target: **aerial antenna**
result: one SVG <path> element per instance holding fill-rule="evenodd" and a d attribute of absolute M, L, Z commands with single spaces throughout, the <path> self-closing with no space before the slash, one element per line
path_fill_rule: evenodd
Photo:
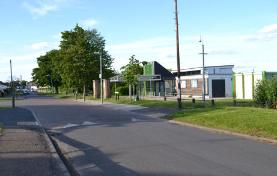
<path fill-rule="evenodd" d="M 202 36 L 200 34 L 200 39 L 199 41 L 201 44 L 202 40 Z"/>

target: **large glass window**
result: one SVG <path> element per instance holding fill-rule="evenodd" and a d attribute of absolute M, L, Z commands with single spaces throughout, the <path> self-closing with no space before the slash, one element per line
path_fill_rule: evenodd
<path fill-rule="evenodd" d="M 191 87 L 193 88 L 197 88 L 198 86 L 198 80 L 194 79 L 195 80 L 191 80 Z"/>
<path fill-rule="evenodd" d="M 187 88 L 186 84 L 186 80 L 181 80 L 181 88 Z"/>

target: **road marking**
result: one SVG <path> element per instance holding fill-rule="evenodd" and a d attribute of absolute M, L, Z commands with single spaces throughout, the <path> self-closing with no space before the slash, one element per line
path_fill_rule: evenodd
<path fill-rule="evenodd" d="M 97 124 L 89 121 L 86 121 L 84 122 L 80 125 L 85 126 L 93 125 Z"/>
<path fill-rule="evenodd" d="M 53 127 L 52 129 L 56 130 L 61 129 L 65 129 L 74 127 L 87 126 L 95 125 L 97 123 L 94 123 L 89 121 L 85 121 L 81 124 L 77 124 L 69 123 L 63 126 L 61 126 Z"/>
<path fill-rule="evenodd" d="M 17 125 L 20 126 L 39 126 L 39 123 L 37 122 L 30 122 L 26 121 L 28 122 L 17 122 Z"/>

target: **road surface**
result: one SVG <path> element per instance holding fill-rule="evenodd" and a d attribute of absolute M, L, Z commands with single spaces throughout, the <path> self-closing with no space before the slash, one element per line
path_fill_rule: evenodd
<path fill-rule="evenodd" d="M 42 125 L 46 129 L 53 135 L 64 154 L 80 175 L 107 176 L 216 176 L 277 176 L 277 146 L 263 143 L 230 135 L 214 133 L 194 128 L 181 126 L 172 124 L 157 117 L 171 112 L 165 109 L 161 110 L 119 105 L 91 103 L 84 103 L 58 99 L 41 97 L 32 97 L 20 102 L 20 105 L 32 110 L 36 115 Z"/>

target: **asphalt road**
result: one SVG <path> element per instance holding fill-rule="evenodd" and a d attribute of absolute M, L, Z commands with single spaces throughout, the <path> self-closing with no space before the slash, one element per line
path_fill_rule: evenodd
<path fill-rule="evenodd" d="M 41 124 L 50 132 L 54 135 L 63 152 L 75 168 L 81 175 L 106 176 L 135 176 L 139 175 L 146 176 L 277 176 L 277 146 L 275 145 L 262 143 L 234 136 L 209 132 L 189 127 L 178 126 L 156 117 L 170 112 L 164 109 L 142 109 L 138 107 L 128 106 L 91 104 L 50 98 L 34 97 L 20 102 L 20 106 L 24 106 L 34 111 Z"/>

